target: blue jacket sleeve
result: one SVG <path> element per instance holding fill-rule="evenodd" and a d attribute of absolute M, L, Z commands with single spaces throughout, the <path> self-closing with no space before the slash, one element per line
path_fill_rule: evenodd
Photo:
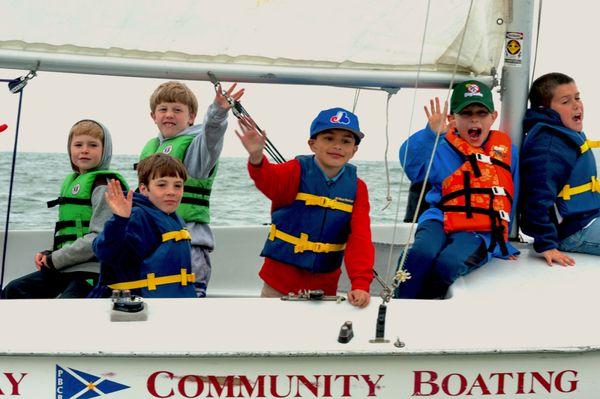
<path fill-rule="evenodd" d="M 425 128 L 416 132 L 407 139 L 402 145 L 399 152 L 399 157 L 400 163 L 411 182 L 420 182 L 424 180 L 427 169 L 433 150 L 436 138 L 436 133 L 427 125 Z"/>
<path fill-rule="evenodd" d="M 576 152 L 571 149 L 556 135 L 542 131 L 537 134 L 535 138 L 524 147 L 521 157 L 520 169 L 521 183 L 521 226 L 524 233 L 534 238 L 534 248 L 538 253 L 557 248 L 559 243 L 557 223 L 555 214 L 554 205 L 558 193 L 570 175 L 577 156 Z"/>
<path fill-rule="evenodd" d="M 126 259 L 131 259 L 135 262 L 139 262 L 147 257 L 157 245 L 158 239 L 150 223 L 141 223 L 134 207 L 131 218 L 125 218 L 115 215 L 106 223 L 104 229 L 96 238 L 93 243 L 93 249 L 96 256 L 100 262 L 120 263 Z"/>

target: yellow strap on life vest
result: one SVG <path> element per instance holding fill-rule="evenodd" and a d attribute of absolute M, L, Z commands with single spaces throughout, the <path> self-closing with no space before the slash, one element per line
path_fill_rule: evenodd
<path fill-rule="evenodd" d="M 180 240 L 191 240 L 191 236 L 188 231 L 189 230 L 184 229 L 177 231 L 173 231 L 162 234 L 162 242 L 165 242 L 171 240 L 179 241 Z"/>
<path fill-rule="evenodd" d="M 340 251 L 344 250 L 346 245 L 344 244 L 333 244 L 308 241 L 308 235 L 304 233 L 300 233 L 300 237 L 296 237 L 279 230 L 277 230 L 275 224 L 271 224 L 269 235 L 268 239 L 272 241 L 277 238 L 283 241 L 294 245 L 294 253 L 301 253 L 305 251 L 311 251 L 317 253 L 324 253 Z"/>
<path fill-rule="evenodd" d="M 108 286 L 108 288 L 121 290 L 128 289 L 148 288 L 150 290 L 156 290 L 157 286 L 178 283 L 184 286 L 195 281 L 195 273 L 188 274 L 186 269 L 181 268 L 180 274 L 159 277 L 155 277 L 155 273 L 148 273 L 146 279 L 132 281 L 113 284 Z"/>
<path fill-rule="evenodd" d="M 580 147 L 580 148 L 582 154 L 587 151 L 591 148 L 596 148 L 600 147 L 600 141 L 586 140 Z"/>
<path fill-rule="evenodd" d="M 319 206 L 339 210 L 346 212 L 351 213 L 353 209 L 353 205 L 343 203 L 337 200 L 326 197 L 313 195 L 306 193 L 297 193 L 296 200 L 304 201 L 307 206 Z"/>
<path fill-rule="evenodd" d="M 585 184 L 573 187 L 570 187 L 570 185 L 566 184 L 558 195 L 558 197 L 562 198 L 565 200 L 570 200 L 572 195 L 577 195 L 589 191 L 596 192 L 600 192 L 600 181 L 593 175 L 590 182 Z"/>

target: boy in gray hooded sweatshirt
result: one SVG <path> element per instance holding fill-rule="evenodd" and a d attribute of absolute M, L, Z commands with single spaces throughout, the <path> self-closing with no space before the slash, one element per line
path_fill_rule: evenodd
<path fill-rule="evenodd" d="M 111 179 L 117 179 L 127 188 L 126 180 L 116 171 L 109 169 L 112 153 L 112 145 L 110 133 L 102 124 L 91 120 L 83 120 L 78 122 L 71 128 L 68 139 L 68 152 L 73 172 L 64 179 L 58 198 L 48 202 L 48 207 L 59 206 L 59 215 L 55 230 L 52 250 L 46 250 L 36 254 L 34 260 L 37 271 L 12 281 L 5 287 L 0 296 L 4 299 L 35 298 L 81 298 L 86 297 L 98 280 L 99 266 L 95 258 L 92 247 L 93 240 L 102 230 L 106 221 L 112 216 L 112 211 L 105 201 L 106 184 Z"/>
<path fill-rule="evenodd" d="M 192 253 L 192 271 L 196 277 L 194 285 L 198 297 L 205 297 L 207 285 L 211 274 L 211 266 L 209 254 L 214 248 L 214 236 L 209 226 L 210 218 L 209 203 L 212 186 L 217 171 L 218 161 L 223 145 L 224 137 L 227 126 L 227 114 L 231 107 L 226 97 L 238 100 L 243 96 L 244 88 L 234 93 L 236 84 L 232 85 L 224 95 L 217 89 L 214 101 L 209 107 L 205 115 L 203 124 L 194 125 L 198 110 L 197 100 L 193 92 L 184 84 L 175 80 L 159 85 L 150 98 L 150 114 L 159 131 L 158 136 L 149 140 L 141 151 L 140 161 L 156 153 L 164 153 L 181 160 L 187 169 L 188 177 L 184 185 L 184 194 L 176 213 L 185 221 L 191 237 Z"/>

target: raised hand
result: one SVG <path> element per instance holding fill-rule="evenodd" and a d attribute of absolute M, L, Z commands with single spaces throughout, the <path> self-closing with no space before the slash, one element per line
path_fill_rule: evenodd
<path fill-rule="evenodd" d="M 435 97 L 435 103 L 433 98 L 430 101 L 430 110 L 425 105 L 424 108 L 425 112 L 428 119 L 428 122 L 430 129 L 439 134 L 444 133 L 450 128 L 448 120 L 448 105 L 447 100 L 444 104 L 443 111 L 441 108 L 440 101 L 439 97 Z"/>
<path fill-rule="evenodd" d="M 234 83 L 225 93 L 225 95 L 222 94 L 220 85 L 214 89 L 216 92 L 215 101 L 220 107 L 227 110 L 231 108 L 231 104 L 227 101 L 227 97 L 230 97 L 236 101 L 240 99 L 243 95 L 245 89 L 241 89 L 234 93 L 233 92 L 238 83 Z"/>
<path fill-rule="evenodd" d="M 257 165 L 261 163 L 263 156 L 263 150 L 265 146 L 266 138 L 266 131 L 259 132 L 251 118 L 243 116 L 238 119 L 238 123 L 241 130 L 240 133 L 236 128 L 235 133 L 240 139 L 243 145 L 250 155 L 250 163 Z"/>
<path fill-rule="evenodd" d="M 131 214 L 133 194 L 133 190 L 129 190 L 126 197 L 124 196 L 119 180 L 111 179 L 107 185 L 107 189 L 105 193 L 105 199 L 114 214 L 128 219 Z"/>

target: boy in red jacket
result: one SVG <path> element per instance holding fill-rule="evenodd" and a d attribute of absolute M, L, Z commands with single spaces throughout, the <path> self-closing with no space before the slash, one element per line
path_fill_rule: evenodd
<path fill-rule="evenodd" d="M 297 293 L 302 290 L 322 289 L 326 295 L 335 295 L 341 270 L 342 259 L 345 264 L 351 283 L 348 299 L 351 304 L 360 307 L 366 307 L 370 300 L 369 288 L 373 277 L 374 249 L 371 239 L 368 192 L 366 185 L 356 174 L 356 167 L 347 162 L 353 157 L 364 134 L 360 131 L 357 117 L 352 113 L 341 108 L 333 108 L 320 112 L 311 124 L 308 144 L 314 155 L 302 156 L 282 164 L 271 164 L 263 154 L 266 135 L 257 131 L 253 122 L 247 118 L 239 120 L 242 133 L 235 131 L 249 154 L 248 170 L 258 189 L 272 201 L 272 221 L 271 228 L 261 255 L 266 258 L 259 275 L 264 281 L 261 297 L 280 297 L 288 293 Z"/>

